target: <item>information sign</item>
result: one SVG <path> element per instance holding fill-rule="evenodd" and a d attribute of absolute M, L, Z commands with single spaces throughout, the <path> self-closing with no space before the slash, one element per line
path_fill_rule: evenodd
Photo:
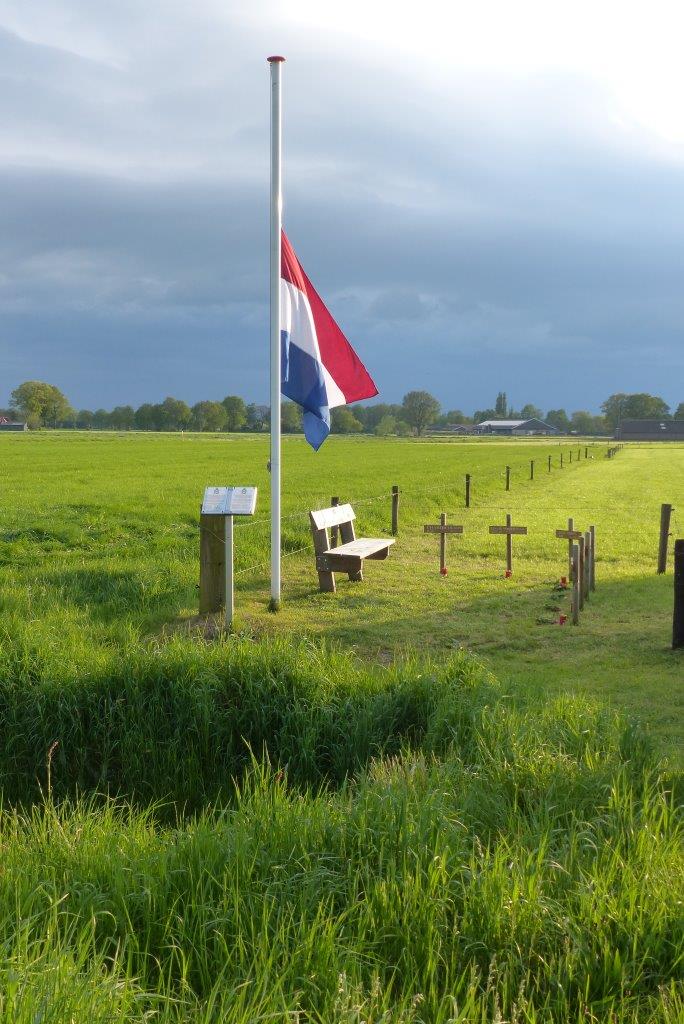
<path fill-rule="evenodd" d="M 202 514 L 209 515 L 253 515 L 256 507 L 257 493 L 257 487 L 206 487 L 202 505 Z"/>

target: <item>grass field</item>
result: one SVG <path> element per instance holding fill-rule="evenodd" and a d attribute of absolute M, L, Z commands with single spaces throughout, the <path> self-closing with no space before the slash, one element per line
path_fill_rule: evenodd
<path fill-rule="evenodd" d="M 682 654 L 670 650 L 672 577 L 655 575 L 660 503 L 684 510 L 684 447 L 634 446 L 607 461 L 606 447 L 523 441 L 447 442 L 331 438 L 317 456 L 298 438 L 284 438 L 284 609 L 268 613 L 268 486 L 266 438 L 239 436 L 46 433 L 0 437 L 3 474 L 0 501 L 0 920 L 0 1021 L 267 1021 L 374 1022 L 596 1021 L 673 1023 L 683 1019 L 684 867 L 681 844 Z M 237 636 L 217 635 L 197 619 L 198 507 L 206 483 L 257 483 L 258 515 L 236 528 Z M 335 495 L 354 504 L 361 534 L 389 533 L 392 484 L 401 487 L 400 536 L 387 562 L 370 564 L 362 584 L 339 577 L 337 595 L 318 594 L 306 514 Z M 598 530 L 597 586 L 578 628 L 556 623 L 569 598 L 554 586 L 566 569 L 567 547 L 553 535 L 569 518 Z M 463 538 L 449 538 L 447 578 L 438 573 L 437 540 L 421 531 L 443 511 L 466 528 Z M 504 543 L 486 531 L 509 513 L 530 532 L 515 542 L 515 575 L 504 580 Z M 472 474 L 473 507 L 464 509 L 464 473 Z M 512 491 L 504 492 L 504 465 L 512 466 Z"/>

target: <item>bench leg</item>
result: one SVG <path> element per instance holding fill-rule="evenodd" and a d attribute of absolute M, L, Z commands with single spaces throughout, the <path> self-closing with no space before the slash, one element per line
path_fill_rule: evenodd
<path fill-rule="evenodd" d="M 336 593 L 336 586 L 334 573 L 330 571 L 318 571 L 319 585 L 320 592 L 327 592 Z"/>
<path fill-rule="evenodd" d="M 340 536 L 343 544 L 353 542 L 356 538 L 353 522 L 351 522 L 340 524 Z M 348 577 L 350 581 L 357 582 L 363 581 L 363 574 L 360 566 L 359 569 L 348 573 Z"/>

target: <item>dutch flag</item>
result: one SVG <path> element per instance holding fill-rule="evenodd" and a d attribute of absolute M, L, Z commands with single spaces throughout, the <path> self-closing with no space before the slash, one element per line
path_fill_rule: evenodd
<path fill-rule="evenodd" d="M 378 391 L 372 379 L 327 309 L 302 268 L 286 235 L 282 232 L 280 296 L 281 331 L 281 391 L 304 408 L 303 422 L 305 437 L 317 451 L 330 431 L 330 412 L 332 408 L 377 395 Z"/>

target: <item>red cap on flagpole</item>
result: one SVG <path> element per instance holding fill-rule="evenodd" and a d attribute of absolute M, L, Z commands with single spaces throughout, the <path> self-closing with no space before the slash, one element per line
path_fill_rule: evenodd
<path fill-rule="evenodd" d="M 269 56 L 266 60 L 270 63 L 279 62 L 285 62 L 286 58 L 278 55 L 273 56 Z"/>

